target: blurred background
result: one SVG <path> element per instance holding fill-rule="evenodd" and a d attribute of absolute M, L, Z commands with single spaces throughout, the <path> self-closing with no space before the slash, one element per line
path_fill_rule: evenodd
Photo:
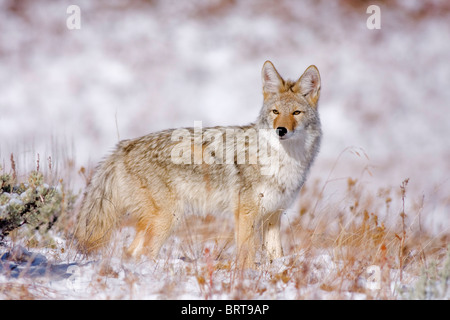
<path fill-rule="evenodd" d="M 203 121 L 203 126 L 245 124 L 255 120 L 262 104 L 260 71 L 265 60 L 271 60 L 284 78 L 297 79 L 309 65 L 314 64 L 321 71 L 322 94 L 319 106 L 324 135 L 322 147 L 308 182 L 321 181 L 324 211 L 331 202 L 333 208 L 349 206 L 344 197 L 350 177 L 367 187 L 380 202 L 388 196 L 397 200 L 400 183 L 408 177 L 407 211 L 412 221 L 421 213 L 423 227 L 432 230 L 438 236 L 449 232 L 450 218 L 450 3 L 444 0 L 404 1 L 365 1 L 359 0 L 323 1 L 211 0 L 176 1 L 158 0 L 146 1 L 104 0 L 92 1 L 0 0 L 0 164 L 5 171 L 10 170 L 12 152 L 18 172 L 23 174 L 36 167 L 38 153 L 42 168 L 51 159 L 53 169 L 63 175 L 71 170 L 75 172 L 67 179 L 76 189 L 84 186 L 77 173 L 81 167 L 92 168 L 122 139 L 134 138 L 161 129 L 193 125 L 195 121 Z M 381 30 L 367 28 L 367 7 L 374 4 L 381 8 Z M 80 7 L 80 29 L 69 29 L 66 24 L 71 15 L 66 9 L 72 4 Z M 401 209 L 399 200 L 390 209 L 397 217 Z"/>

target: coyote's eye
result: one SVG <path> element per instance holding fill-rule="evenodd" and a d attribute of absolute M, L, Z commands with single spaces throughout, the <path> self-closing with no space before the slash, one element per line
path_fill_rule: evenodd
<path fill-rule="evenodd" d="M 274 109 L 271 111 L 275 114 L 279 114 L 279 111 L 275 109 Z"/>
<path fill-rule="evenodd" d="M 293 115 L 299 115 L 302 111 L 297 110 L 293 112 Z"/>

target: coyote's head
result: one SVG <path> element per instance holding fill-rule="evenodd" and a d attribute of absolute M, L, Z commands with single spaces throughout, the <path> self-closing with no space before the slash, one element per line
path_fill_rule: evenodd
<path fill-rule="evenodd" d="M 262 79 L 264 102 L 259 119 L 259 123 L 265 127 L 273 128 L 280 140 L 284 140 L 296 137 L 304 130 L 311 126 L 317 124 L 319 120 L 317 109 L 320 94 L 321 82 L 318 69 L 314 66 L 308 67 L 301 77 L 296 81 L 284 80 L 279 74 L 272 63 L 267 60 L 262 67 Z"/>

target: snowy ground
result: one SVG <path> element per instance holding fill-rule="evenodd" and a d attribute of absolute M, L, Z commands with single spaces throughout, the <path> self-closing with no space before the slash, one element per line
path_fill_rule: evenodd
<path fill-rule="evenodd" d="M 369 30 L 366 25 L 368 5 L 355 1 L 181 1 L 11 1 L 0 1 L 0 164 L 6 171 L 10 170 L 10 154 L 14 153 L 18 172 L 24 175 L 36 165 L 37 153 L 43 163 L 51 156 L 53 172 L 75 190 L 83 188 L 83 180 L 77 173 L 81 167 L 91 168 L 121 139 L 131 138 L 169 127 L 192 126 L 195 120 L 205 125 L 247 124 L 256 118 L 262 101 L 260 71 L 265 60 L 271 60 L 283 76 L 296 79 L 310 64 L 315 64 L 321 72 L 322 88 L 320 107 L 324 136 L 322 148 L 309 179 L 325 186 L 316 210 L 322 220 L 336 221 L 337 215 L 351 204 L 346 194 L 348 178 L 356 179 L 376 195 L 372 201 L 382 203 L 388 195 L 393 199 L 389 208 L 378 213 L 396 225 L 401 207 L 398 187 L 405 178 L 410 178 L 406 203 L 409 227 L 424 230 L 435 237 L 448 239 L 450 223 L 450 118 L 449 63 L 450 6 L 442 0 L 381 2 L 381 30 Z M 198 274 L 207 266 L 178 259 L 178 254 L 170 254 L 157 263 L 131 265 L 116 257 L 111 258 L 112 274 L 104 284 L 109 290 L 102 290 L 91 282 L 103 264 L 95 262 L 80 263 L 69 253 L 45 251 L 45 271 L 51 264 L 61 271 L 47 277 L 38 277 L 31 290 L 50 289 L 41 296 L 78 298 L 89 290 L 89 297 L 109 298 L 221 298 L 219 286 L 231 286 L 226 297 L 246 297 L 238 284 L 226 272 L 214 274 L 212 288 L 199 284 Z M 332 297 L 336 290 L 326 291 L 311 282 L 300 291 L 294 288 L 295 280 L 283 286 L 282 275 L 272 287 L 274 274 L 282 274 L 287 257 L 256 277 L 261 280 L 247 285 L 266 285 L 265 289 L 252 288 L 251 292 L 263 292 L 250 298 Z M 73 3 L 81 8 L 81 30 L 68 30 L 66 9 Z M 320 272 L 321 263 L 334 255 L 328 250 L 310 258 L 311 265 L 319 265 L 317 272 L 334 273 L 329 264 Z M 186 287 L 171 291 L 163 289 L 175 283 L 182 278 Z M 368 298 L 366 291 L 360 294 L 350 292 L 348 298 Z M 66 270 L 73 262 L 77 275 L 72 277 Z M 301 201 L 287 216 L 293 221 Z M 0 274 L 0 283 L 7 283 L 8 275 Z M 75 280 L 75 287 L 69 289 L 67 279 Z M 59 249 L 68 247 L 62 238 Z M 249 281 L 254 280 L 251 275 L 242 275 Z M 125 282 L 131 286 L 122 292 Z M 19 277 L 21 281 L 29 281 L 28 277 Z"/>
<path fill-rule="evenodd" d="M 193 259 L 186 257 L 179 251 L 171 251 L 168 257 L 153 261 L 143 258 L 139 261 L 124 260 L 117 255 L 86 260 L 76 259 L 68 253 L 63 254 L 57 250 L 28 251 L 22 247 L 16 247 L 15 251 L 23 250 L 22 258 L 16 259 L 4 255 L 0 265 L 0 298 L 41 299 L 173 299 L 190 300 L 205 299 L 209 300 L 232 299 L 282 300 L 301 299 L 385 299 L 409 297 L 402 290 L 407 287 L 401 283 L 411 282 L 412 277 L 407 275 L 400 282 L 398 270 L 391 270 L 388 276 L 389 281 L 377 283 L 372 269 L 368 269 L 354 278 L 340 282 L 337 288 L 324 283 L 332 283 L 342 269 L 343 262 L 337 264 L 329 251 L 316 251 L 312 259 L 301 252 L 278 259 L 271 263 L 261 263 L 256 270 L 242 270 L 234 269 L 234 265 L 225 259 L 216 260 L 208 256 L 208 250 Z M 213 244 L 203 244 L 210 249 Z"/>

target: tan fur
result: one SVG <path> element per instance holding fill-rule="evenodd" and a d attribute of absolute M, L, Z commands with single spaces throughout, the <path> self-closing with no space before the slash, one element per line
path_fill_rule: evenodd
<path fill-rule="evenodd" d="M 310 66 L 296 82 L 283 80 L 270 61 L 266 61 L 262 71 L 263 93 L 263 106 L 256 122 L 242 127 L 188 128 L 165 130 L 134 139 L 121 141 L 114 152 L 99 165 L 85 193 L 79 215 L 79 221 L 75 234 L 80 249 L 87 253 L 95 251 L 108 242 L 112 232 L 128 214 L 135 223 L 136 235 L 127 252 L 136 257 L 145 254 L 156 258 L 161 247 L 186 212 L 228 212 L 234 215 L 238 263 L 245 267 L 253 267 L 258 243 L 258 232 L 262 232 L 262 246 L 271 260 L 283 255 L 280 233 L 281 214 L 289 207 L 300 191 L 319 148 L 321 136 L 320 122 L 317 110 L 317 104 L 320 92 L 320 77 L 316 67 Z M 270 161 L 263 162 L 264 145 L 271 145 Z M 286 137 L 279 137 L 276 130 L 279 126 L 287 129 Z"/>

